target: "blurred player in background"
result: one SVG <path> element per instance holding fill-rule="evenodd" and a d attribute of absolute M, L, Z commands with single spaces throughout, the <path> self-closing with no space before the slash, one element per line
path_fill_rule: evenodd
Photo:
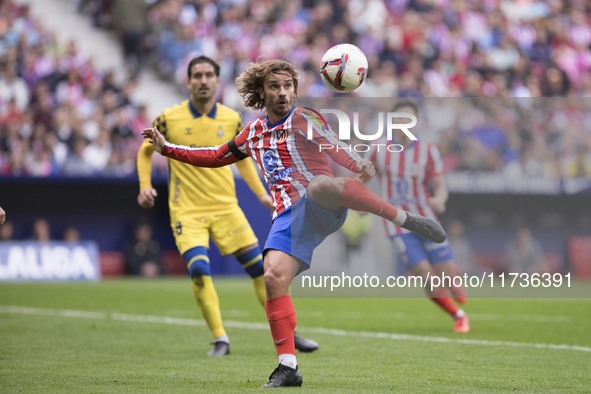
<path fill-rule="evenodd" d="M 412 215 L 380 199 L 357 178 L 335 178 L 328 164 L 328 155 L 338 164 L 358 174 L 363 181 L 376 174 L 372 163 L 345 149 L 336 149 L 344 146 L 316 111 L 294 106 L 297 95 L 298 76 L 292 64 L 277 59 L 250 65 L 237 79 L 238 89 L 247 108 L 266 109 L 267 115 L 250 122 L 237 137 L 215 148 L 194 148 L 169 144 L 156 127 L 143 130 L 142 135 L 155 145 L 156 150 L 167 157 L 200 166 L 221 167 L 252 156 L 263 173 L 272 193 L 275 209 L 273 224 L 264 249 L 265 269 L 266 311 L 279 362 L 265 387 L 301 386 L 302 378 L 295 355 L 294 332 L 296 325 L 295 309 L 289 294 L 289 287 L 294 276 L 309 268 L 314 250 L 328 235 L 338 230 L 346 219 L 347 208 L 373 213 L 404 227 L 418 232 L 435 241 L 444 242 L 445 234 L 441 226 L 431 220 Z M 308 124 L 312 125 L 313 139 L 307 139 Z M 332 149 L 319 151 L 319 144 L 332 145 Z"/>
<path fill-rule="evenodd" d="M 386 149 L 373 151 L 371 158 L 376 167 L 382 195 L 386 200 L 410 212 L 438 221 L 437 215 L 445 211 L 448 194 L 443 175 L 443 164 L 438 148 L 434 145 L 419 140 L 413 141 L 405 133 L 397 133 L 395 143 L 405 147 L 402 152 L 391 152 Z M 453 254 L 448 241 L 438 244 L 409 231 L 390 221 L 385 221 L 386 234 L 393 240 L 394 246 L 406 270 L 427 280 L 429 275 L 447 274 L 448 276 L 459 275 L 460 271 L 453 258 Z M 454 331 L 458 333 L 466 333 L 470 330 L 468 318 L 449 295 L 448 289 L 460 305 L 467 301 L 465 288 L 437 288 L 432 292 L 428 282 L 425 287 L 428 296 L 455 320 Z M 400 100 L 394 105 L 393 112 L 410 113 L 418 116 L 418 106 L 413 100 Z"/>
<path fill-rule="evenodd" d="M 233 174 L 230 168 L 200 168 L 174 160 L 169 160 L 169 206 L 172 228 L 178 249 L 186 262 L 192 282 L 193 294 L 214 338 L 214 348 L 207 354 L 211 356 L 223 356 L 230 353 L 229 338 L 223 326 L 218 297 L 212 280 L 208 252 L 210 236 L 222 255 L 233 254 L 252 279 L 256 295 L 260 303 L 264 306 L 266 297 L 263 275 L 263 261 L 257 238 L 238 204 Z M 241 117 L 237 112 L 215 101 L 219 80 L 220 66 L 206 55 L 191 59 L 187 69 L 190 98 L 173 107 L 166 109 L 153 123 L 171 142 L 195 147 L 216 146 L 233 139 L 242 127 Z M 140 186 L 138 204 L 145 208 L 153 207 L 157 194 L 151 183 L 151 161 L 154 150 L 153 145 L 145 141 L 138 152 L 137 163 Z M 252 161 L 242 161 L 236 165 L 243 178 L 262 204 L 274 210 L 272 201 L 260 179 Z M 313 341 L 297 337 L 298 349 L 302 351 L 315 351 L 319 346 Z"/>

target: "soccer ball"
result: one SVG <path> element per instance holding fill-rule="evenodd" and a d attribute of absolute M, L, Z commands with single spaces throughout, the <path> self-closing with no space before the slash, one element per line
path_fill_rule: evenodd
<path fill-rule="evenodd" d="M 359 87 L 363 82 L 367 74 L 368 66 L 368 62 L 364 53 L 357 47 L 351 44 L 345 43 L 336 45 L 327 50 L 322 59 L 320 66 L 320 76 L 327 87 L 332 90 L 339 93 L 350 92 Z"/>

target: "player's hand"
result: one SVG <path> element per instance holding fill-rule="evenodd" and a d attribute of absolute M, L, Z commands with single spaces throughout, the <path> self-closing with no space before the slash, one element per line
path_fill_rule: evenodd
<path fill-rule="evenodd" d="M 362 182 L 366 182 L 372 178 L 376 173 L 375 167 L 374 166 L 372 162 L 368 160 L 363 160 L 357 163 L 357 167 L 359 171 L 359 178 Z"/>
<path fill-rule="evenodd" d="M 432 197 L 428 199 L 428 205 L 432 208 L 435 213 L 440 214 L 444 213 L 446 209 L 446 203 L 443 199 L 435 197 Z"/>
<path fill-rule="evenodd" d="M 5 222 L 6 216 L 6 214 L 4 210 L 0 207 L 0 225 L 1 225 Z"/>
<path fill-rule="evenodd" d="M 157 129 L 156 127 L 147 128 L 143 129 L 141 133 L 142 137 L 152 143 L 156 151 L 161 152 L 166 142 L 166 140 L 162 135 Z"/>
<path fill-rule="evenodd" d="M 141 190 L 140 193 L 139 192 L 137 199 L 139 205 L 144 208 L 150 208 L 154 206 L 155 204 L 155 200 L 157 196 L 157 191 L 153 188 L 148 188 Z"/>
<path fill-rule="evenodd" d="M 275 207 L 272 200 L 271 196 L 267 194 L 266 194 L 259 196 L 259 202 L 269 208 L 272 212 L 275 211 Z"/>

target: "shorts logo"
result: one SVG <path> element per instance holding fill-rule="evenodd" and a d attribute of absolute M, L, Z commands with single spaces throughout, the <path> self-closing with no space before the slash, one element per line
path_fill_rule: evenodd
<path fill-rule="evenodd" d="M 178 235 L 181 235 L 182 233 L 182 225 L 180 221 L 175 223 L 175 230 Z"/>

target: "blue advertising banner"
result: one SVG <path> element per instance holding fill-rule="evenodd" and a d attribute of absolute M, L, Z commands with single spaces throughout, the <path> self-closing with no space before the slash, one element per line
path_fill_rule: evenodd
<path fill-rule="evenodd" d="M 532 195 L 562 195 L 591 194 L 591 178 L 585 177 L 570 179 L 553 178 L 538 176 L 508 176 L 504 174 L 494 173 L 460 171 L 446 174 L 446 183 L 450 192 L 454 193 L 471 194 L 510 194 L 523 195 L 527 194 Z"/>
<path fill-rule="evenodd" d="M 75 243 L 59 242 L 55 241 L 43 243 L 32 241 L 14 241 L 9 242 L 0 242 L 0 281 L 66 281 L 70 280 L 91 281 L 100 280 L 100 273 L 98 248 L 95 242 L 89 241 Z"/>

